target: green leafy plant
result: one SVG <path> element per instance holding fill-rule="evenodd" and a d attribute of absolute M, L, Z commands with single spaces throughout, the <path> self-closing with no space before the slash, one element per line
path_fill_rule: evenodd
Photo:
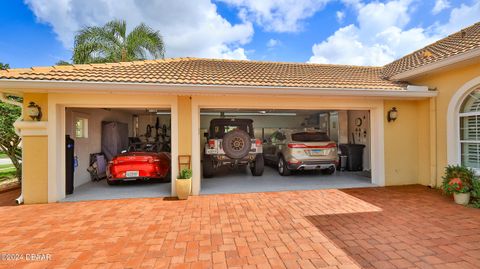
<path fill-rule="evenodd" d="M 178 179 L 188 179 L 192 178 L 192 170 L 190 169 L 182 169 L 179 174 Z"/>
<path fill-rule="evenodd" d="M 22 166 L 21 162 L 22 158 L 22 152 L 20 147 L 21 139 L 16 133 L 13 125 L 16 120 L 20 117 L 21 113 L 21 108 L 17 106 L 8 103 L 0 102 L 0 151 L 8 156 L 12 162 L 15 169 L 15 175 L 20 182 L 22 173 Z"/>
<path fill-rule="evenodd" d="M 471 202 L 471 206 L 475 208 L 480 208 L 480 180 L 478 179 L 474 179 L 472 182 L 472 189 L 471 193 L 472 195 Z"/>
<path fill-rule="evenodd" d="M 445 168 L 445 174 L 443 177 L 442 188 L 445 194 L 463 193 L 467 193 L 472 191 L 472 183 L 476 178 L 474 171 L 471 169 L 463 166 L 457 165 L 450 165 Z"/>

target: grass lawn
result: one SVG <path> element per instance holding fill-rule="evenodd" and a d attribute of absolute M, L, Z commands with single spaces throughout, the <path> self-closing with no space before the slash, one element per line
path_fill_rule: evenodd
<path fill-rule="evenodd" d="M 13 164 L 0 164 L 0 170 L 2 170 L 8 168 L 12 168 L 13 167 L 14 168 Z"/>
<path fill-rule="evenodd" d="M 4 165 L 0 165 L 0 185 L 3 181 L 15 178 L 15 174 L 16 170 L 14 166 L 11 164 L 2 164 Z"/>
<path fill-rule="evenodd" d="M 9 157 L 5 154 L 6 153 L 1 152 L 0 153 L 0 159 L 7 158 Z"/>

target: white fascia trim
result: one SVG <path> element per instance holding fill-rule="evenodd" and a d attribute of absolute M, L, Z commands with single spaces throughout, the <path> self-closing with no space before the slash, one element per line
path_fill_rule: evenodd
<path fill-rule="evenodd" d="M 48 134 L 48 122 L 46 121 L 25 121 L 17 120 L 14 124 L 15 129 L 20 131 L 19 132 L 22 137 L 27 136 L 47 136 Z"/>
<path fill-rule="evenodd" d="M 407 86 L 407 90 L 378 89 L 324 88 L 286 87 L 254 86 L 200 85 L 176 84 L 139 83 L 99 82 L 54 81 L 34 80 L 22 80 L 0 79 L 0 89 L 16 90 L 20 92 L 44 92 L 55 93 L 88 92 L 125 93 L 135 91 L 135 93 L 145 92 L 149 93 L 154 92 L 168 94 L 216 94 L 220 95 L 231 94 L 280 95 L 329 96 L 348 96 L 371 97 L 427 98 L 436 96 L 438 92 L 430 91 L 425 87 L 412 89 Z"/>
<path fill-rule="evenodd" d="M 480 57 L 480 48 L 478 48 L 462 54 L 449 57 L 443 60 L 429 64 L 410 70 L 394 75 L 389 79 L 396 80 L 404 80 L 418 76 L 425 73 L 451 65 L 457 63 L 464 61 L 469 60 L 475 57 Z"/>

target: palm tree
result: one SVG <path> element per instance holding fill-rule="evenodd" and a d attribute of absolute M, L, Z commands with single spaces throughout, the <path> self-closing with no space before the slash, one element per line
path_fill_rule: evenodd
<path fill-rule="evenodd" d="M 10 68 L 9 64 L 3 64 L 1 61 L 0 64 L 0 70 L 6 70 Z"/>
<path fill-rule="evenodd" d="M 127 36 L 126 31 L 126 21 L 113 20 L 101 27 L 87 27 L 79 31 L 75 38 L 74 51 L 72 59 L 74 64 L 114 62 L 121 62 L 137 60 L 143 60 L 152 57 L 156 59 L 163 58 L 165 49 L 163 39 L 159 32 L 154 30 L 143 23 L 134 28 Z"/>

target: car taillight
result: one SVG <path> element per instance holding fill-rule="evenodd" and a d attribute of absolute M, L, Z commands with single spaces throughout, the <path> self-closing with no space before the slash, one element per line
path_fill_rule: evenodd
<path fill-rule="evenodd" d="M 307 145 L 304 144 L 290 143 L 288 145 L 289 148 L 307 148 Z"/>
<path fill-rule="evenodd" d="M 212 149 L 215 148 L 215 140 L 214 139 L 210 139 L 208 142 L 209 149 L 210 148 Z"/>
<path fill-rule="evenodd" d="M 327 148 L 336 148 L 337 147 L 336 143 L 330 143 L 325 146 Z"/>
<path fill-rule="evenodd" d="M 290 148 L 320 148 L 318 149 L 325 148 L 336 148 L 336 144 L 334 143 L 330 143 L 324 146 L 322 145 L 310 145 L 294 143 L 289 143 L 288 146 Z"/>
<path fill-rule="evenodd" d="M 256 139 L 255 142 L 256 146 L 258 147 L 262 145 L 262 141 L 260 139 Z"/>
<path fill-rule="evenodd" d="M 109 163 L 111 163 L 115 165 L 119 164 L 118 160 L 114 159 L 114 160 Z"/>

